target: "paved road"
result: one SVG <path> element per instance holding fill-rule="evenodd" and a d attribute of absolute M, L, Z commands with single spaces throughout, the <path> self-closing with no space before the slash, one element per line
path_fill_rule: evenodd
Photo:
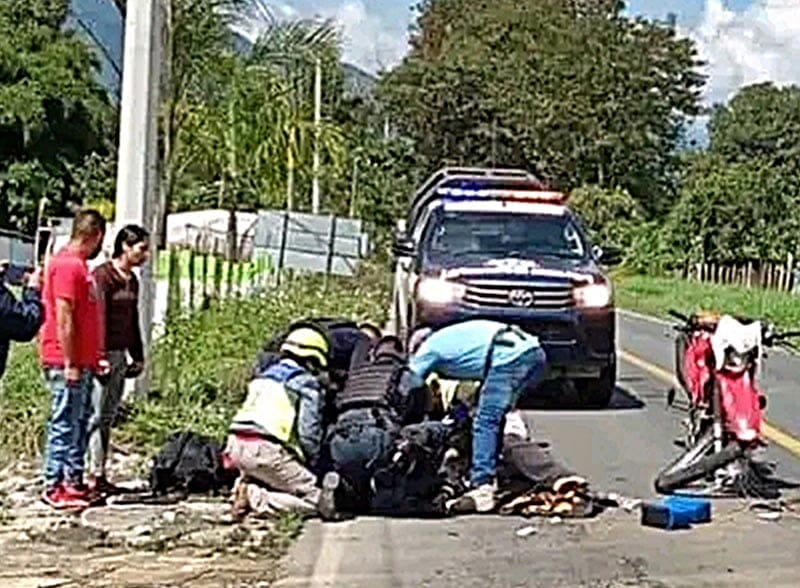
<path fill-rule="evenodd" d="M 513 587 L 517 586 L 578 587 L 644 586 L 648 587 L 755 586 L 797 586 L 800 575 L 800 519 L 796 514 L 771 523 L 759 519 L 739 501 L 718 501 L 712 524 L 685 531 L 669 533 L 639 526 L 636 514 L 610 511 L 593 520 L 553 525 L 546 521 L 489 516 L 433 521 L 366 519 L 335 525 L 311 522 L 289 557 L 287 577 L 279 586 L 370 588 L 395 587 Z M 558 407 L 557 401 L 525 413 L 536 437 L 551 440 L 556 450 L 570 465 L 590 478 L 594 487 L 640 497 L 651 497 L 652 478 L 677 450 L 670 442 L 678 434 L 681 415 L 665 408 L 666 383 L 658 374 L 658 367 L 671 368 L 671 343 L 662 324 L 628 317 L 620 317 L 620 347 L 644 361 L 621 363 L 619 387 L 611 408 L 604 411 L 574 411 Z M 764 382 L 771 401 L 770 421 L 786 433 L 800 434 L 800 404 L 793 399 L 794 382 L 800 380 L 800 359 L 774 354 Z M 774 446 L 769 453 L 781 463 L 780 473 L 800 479 L 800 459 L 788 451 Z M 535 535 L 522 539 L 514 531 L 531 523 L 539 528 Z"/>

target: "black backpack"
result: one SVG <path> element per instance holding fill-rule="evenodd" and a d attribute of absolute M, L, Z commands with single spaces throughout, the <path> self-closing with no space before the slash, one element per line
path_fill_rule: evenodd
<path fill-rule="evenodd" d="M 222 491 L 231 489 L 238 474 L 236 470 L 224 469 L 222 456 L 223 450 L 221 445 L 209 437 L 189 431 L 173 433 L 167 440 L 153 460 L 150 475 L 150 488 L 154 496 L 163 495 L 173 492 L 183 495 L 212 493 L 216 496 Z"/>

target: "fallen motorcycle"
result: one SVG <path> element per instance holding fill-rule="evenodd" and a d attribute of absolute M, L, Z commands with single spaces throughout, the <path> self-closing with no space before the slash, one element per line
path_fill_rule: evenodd
<path fill-rule="evenodd" d="M 767 400 L 756 384 L 765 348 L 779 345 L 794 348 L 788 339 L 800 336 L 800 332 L 776 333 L 770 324 L 759 321 L 702 313 L 686 316 L 671 310 L 670 315 L 681 322 L 676 327 L 676 370 L 677 380 L 688 401 L 687 433 L 684 442 L 685 452 L 660 472 L 655 482 L 656 492 L 670 494 L 701 480 L 704 484 L 695 492 L 701 494 L 723 493 L 727 490 L 735 492 L 735 486 L 749 471 L 758 473 L 760 465 L 752 460 L 753 453 L 766 445 L 760 433 Z M 676 390 L 672 389 L 668 396 L 668 405 L 675 403 Z"/>

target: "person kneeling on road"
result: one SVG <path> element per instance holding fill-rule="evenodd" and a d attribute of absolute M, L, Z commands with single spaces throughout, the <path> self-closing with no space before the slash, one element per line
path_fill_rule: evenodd
<path fill-rule="evenodd" d="M 495 508 L 497 456 L 502 424 L 505 416 L 512 409 L 523 392 L 538 383 L 544 375 L 546 358 L 537 338 L 514 326 L 490 320 L 471 320 L 451 325 L 434 332 L 428 329 L 416 333 L 412 339 L 412 347 L 415 351 L 408 366 L 424 380 L 434 371 L 444 378 L 459 380 L 481 380 L 477 403 L 477 411 L 473 422 L 472 461 L 470 476 L 470 490 L 459 500 L 458 511 L 489 512 Z"/>
<path fill-rule="evenodd" d="M 234 516 L 241 519 L 249 510 L 258 516 L 273 516 L 283 512 L 292 512 L 311 517 L 317 512 L 320 491 L 316 484 L 317 476 L 312 472 L 319 459 L 323 433 L 322 418 L 325 394 L 318 377 L 328 364 L 329 341 L 321 331 L 308 327 L 301 327 L 290 332 L 280 346 L 280 360 L 269 365 L 250 382 L 246 400 L 233 419 L 225 453 L 231 464 L 239 469 L 241 474 L 235 486 L 233 504 Z"/>
<path fill-rule="evenodd" d="M 334 493 L 335 501 L 323 501 L 320 506 L 322 517 L 330 520 L 368 510 L 370 498 L 369 485 L 376 466 L 381 463 L 392 450 L 394 441 L 401 427 L 413 423 L 421 422 L 430 411 L 431 399 L 427 386 L 417 375 L 409 370 L 402 343 L 396 336 L 385 336 L 370 349 L 356 349 L 345 386 L 335 397 L 336 420 L 330 429 L 327 441 L 333 469 L 323 479 L 323 488 Z"/>

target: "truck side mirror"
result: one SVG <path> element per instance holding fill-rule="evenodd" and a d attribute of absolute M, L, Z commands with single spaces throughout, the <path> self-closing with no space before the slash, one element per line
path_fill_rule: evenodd
<path fill-rule="evenodd" d="M 609 266 L 619 265 L 622 261 L 622 251 L 618 248 L 613 246 L 609 246 L 605 248 L 602 248 L 595 246 L 592 251 L 596 259 L 604 265 Z"/>
<path fill-rule="evenodd" d="M 392 251 L 395 257 L 413 257 L 416 253 L 416 248 L 414 242 L 405 233 L 397 232 L 393 242 Z"/>

